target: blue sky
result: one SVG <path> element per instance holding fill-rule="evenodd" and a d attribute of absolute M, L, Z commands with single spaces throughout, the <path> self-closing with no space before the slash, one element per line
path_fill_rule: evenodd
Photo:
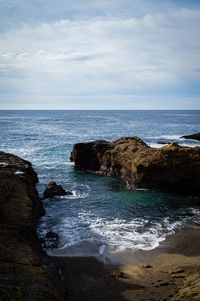
<path fill-rule="evenodd" d="M 200 109 L 200 1 L 192 1 L 176 0 L 171 1 L 145 0 L 67 0 L 32 0 L 0 0 L 0 109 Z"/>

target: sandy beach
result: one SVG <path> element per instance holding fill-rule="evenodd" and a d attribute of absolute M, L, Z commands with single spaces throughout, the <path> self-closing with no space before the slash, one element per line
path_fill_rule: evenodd
<path fill-rule="evenodd" d="M 132 254 L 121 254 L 124 264 L 118 265 L 105 264 L 94 258 L 88 257 L 53 257 L 53 260 L 59 268 L 67 287 L 68 295 L 67 300 L 104 300 L 102 301 L 111 300 L 127 300 L 134 301 L 145 300 L 200 300 L 200 234 L 199 229 L 187 229 L 170 236 L 155 249 L 150 251 L 137 251 Z"/>

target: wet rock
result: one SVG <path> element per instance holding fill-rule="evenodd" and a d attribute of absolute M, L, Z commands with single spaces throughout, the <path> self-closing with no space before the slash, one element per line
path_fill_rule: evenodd
<path fill-rule="evenodd" d="M 37 300 L 39 301 L 48 300 L 64 301 L 64 293 L 63 285 L 56 267 L 50 260 L 42 248 L 36 232 L 36 227 L 37 219 L 45 213 L 41 200 L 38 195 L 35 185 L 37 181 L 37 176 L 32 168 L 31 163 L 13 155 L 0 152 L 0 188 L 0 280 L 0 300 L 18 300 L 22 301 Z"/>
<path fill-rule="evenodd" d="M 159 142 L 156 143 L 159 144 L 164 145 L 168 144 L 173 143 L 168 141 L 169 142 L 165 141 L 166 142 L 160 141 L 159 141 Z M 174 142 L 177 143 L 179 142 Z"/>
<path fill-rule="evenodd" d="M 179 138 L 182 138 L 196 140 L 200 141 L 200 133 L 195 133 L 197 134 L 186 135 Z"/>
<path fill-rule="evenodd" d="M 44 198 L 49 198 L 55 196 L 59 196 L 70 195 L 74 194 L 69 190 L 64 190 L 61 185 L 57 185 L 54 181 L 50 182 L 44 192 Z"/>
<path fill-rule="evenodd" d="M 149 146 L 137 137 L 124 137 L 112 142 L 102 141 L 97 141 L 85 143 L 79 143 L 74 145 L 71 155 L 71 160 L 75 162 L 75 169 L 93 172 L 102 175 L 122 178 L 129 182 L 129 188 L 136 189 L 152 189 L 150 188 L 192 195 L 200 195 L 200 163 L 200 147 L 183 147 L 174 142 L 166 145 L 160 148 L 153 148 Z"/>
<path fill-rule="evenodd" d="M 58 248 L 59 242 L 59 238 L 58 234 L 51 231 L 49 232 L 45 235 L 45 237 L 40 240 L 43 248 L 48 249 Z"/>

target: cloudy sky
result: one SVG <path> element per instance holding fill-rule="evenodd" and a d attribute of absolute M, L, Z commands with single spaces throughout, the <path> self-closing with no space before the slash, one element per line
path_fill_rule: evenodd
<path fill-rule="evenodd" d="M 168 0 L 35 0 L 0 0 L 0 109 L 200 109 L 200 1 Z"/>

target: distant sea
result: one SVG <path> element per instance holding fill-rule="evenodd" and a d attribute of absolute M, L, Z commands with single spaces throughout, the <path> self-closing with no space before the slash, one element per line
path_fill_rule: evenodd
<path fill-rule="evenodd" d="M 76 171 L 69 158 L 74 143 L 103 139 L 110 141 L 125 136 L 139 136 L 149 145 L 155 147 L 162 147 L 158 142 L 171 142 L 175 141 L 183 145 L 193 146 L 200 145 L 199 141 L 181 139 L 180 136 L 200 132 L 200 111 L 0 111 L 0 135 L 1 151 L 10 152 L 32 162 L 33 166 L 39 177 L 37 188 L 41 196 L 47 184 L 51 181 L 55 181 L 66 189 L 71 189 L 74 196 L 56 197 L 44 201 L 44 206 L 46 210 L 46 216 L 42 217 L 38 224 L 38 232 L 40 236 L 44 236 L 46 232 L 53 231 L 59 234 L 59 248 L 49 251 L 49 255 L 68 256 L 95 256 L 107 262 L 124 250 L 133 251 L 138 249 L 147 250 L 155 248 L 170 234 L 180 230 L 186 223 L 191 224 L 191 220 L 200 219 L 200 200 L 194 197 L 184 196 L 149 190 L 130 191 L 122 180 L 104 177 Z"/>

